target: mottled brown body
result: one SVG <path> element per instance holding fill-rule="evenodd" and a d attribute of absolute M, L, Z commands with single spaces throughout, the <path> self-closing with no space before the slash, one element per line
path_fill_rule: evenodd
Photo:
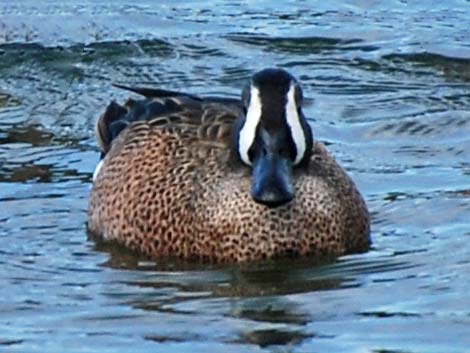
<path fill-rule="evenodd" d="M 311 160 L 306 167 L 294 169 L 295 199 L 290 203 L 274 208 L 254 202 L 250 194 L 252 169 L 234 160 L 229 147 L 233 123 L 240 113 L 236 108 L 219 104 L 190 104 L 182 99 L 169 98 L 184 108 L 177 115 L 165 116 L 134 122 L 125 128 L 113 142 L 93 186 L 90 201 L 88 226 L 92 234 L 106 241 L 114 241 L 149 256 L 174 256 L 190 259 L 199 259 L 217 262 L 239 262 L 294 255 L 341 255 L 346 253 L 366 251 L 369 246 L 369 215 L 364 202 L 352 181 L 320 142 L 314 142 Z"/>

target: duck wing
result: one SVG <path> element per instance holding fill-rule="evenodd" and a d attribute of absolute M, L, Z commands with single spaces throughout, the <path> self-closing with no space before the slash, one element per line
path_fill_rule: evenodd
<path fill-rule="evenodd" d="M 122 105 L 112 101 L 98 120 L 95 129 L 96 136 L 102 151 L 103 156 L 108 152 L 114 139 L 129 125 L 139 122 L 149 124 L 164 130 L 166 129 L 172 132 L 189 134 L 201 140 L 217 142 L 225 142 L 236 119 L 243 114 L 243 107 L 240 99 L 212 96 L 201 97 L 183 92 L 143 87 L 131 87 L 118 84 L 114 84 L 115 87 L 132 92 L 144 97 L 144 99 L 138 99 L 130 98 Z"/>

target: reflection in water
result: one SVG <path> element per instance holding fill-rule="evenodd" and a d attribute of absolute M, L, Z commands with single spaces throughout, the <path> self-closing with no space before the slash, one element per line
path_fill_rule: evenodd
<path fill-rule="evenodd" d="M 76 179 L 84 181 L 90 181 L 91 173 L 82 173 L 75 169 L 71 168 L 75 162 L 73 156 L 70 156 L 71 148 L 76 148 L 83 150 L 78 141 L 70 138 L 56 137 L 53 133 L 44 131 L 37 126 L 20 124 L 9 127 L 4 131 L 0 125 L 0 158 L 3 162 L 0 167 L 0 182 L 9 182 L 18 183 L 30 181 L 35 181 L 43 183 L 48 183 L 54 180 L 55 181 Z M 64 163 L 64 160 L 71 157 L 72 163 Z"/>
<path fill-rule="evenodd" d="M 450 57 L 445 55 L 432 53 L 423 52 L 421 53 L 397 54 L 392 54 L 384 56 L 384 59 L 390 60 L 396 64 L 399 62 L 422 66 L 431 66 L 436 70 L 441 72 L 450 79 L 466 81 L 470 81 L 470 58 Z"/>
<path fill-rule="evenodd" d="M 16 98 L 6 93 L 0 91 L 0 108 L 5 109 L 3 108 L 14 107 L 20 105 L 20 101 Z"/>
<path fill-rule="evenodd" d="M 44 2 L 4 2 L 0 4 L 0 237 L 3 241 L 0 250 L 0 349 L 15 352 L 109 352 L 138 350 L 144 352 L 334 352 L 366 351 L 383 352 L 468 352 L 469 284 L 470 97 L 469 93 L 468 6 L 462 1 L 402 4 L 395 2 L 317 3 L 314 8 L 306 2 L 252 2 L 249 9 L 240 2 L 178 1 L 169 6 L 145 0 L 77 3 L 52 1 Z M 110 100 L 122 101 L 126 93 L 111 88 L 112 82 L 160 86 L 164 88 L 237 97 L 248 76 L 263 67 L 277 65 L 292 71 L 301 81 L 312 104 L 305 107 L 316 138 L 324 142 L 357 183 L 365 197 L 372 215 L 373 247 L 369 253 L 335 259 L 291 259 L 235 266 L 220 266 L 182 262 L 172 259 L 145 260 L 120 248 L 86 241 L 86 217 L 91 175 L 99 157 L 93 134 L 94 122 Z"/>
<path fill-rule="evenodd" d="M 128 269 L 136 270 L 141 274 L 123 282 L 128 286 L 136 287 L 141 294 L 121 296 L 114 292 L 108 294 L 114 298 L 121 298 L 122 302 L 134 308 L 166 315 L 187 317 L 214 316 L 251 324 L 239 326 L 234 332 L 235 337 L 222 339 L 232 343 L 256 345 L 260 347 L 283 345 L 292 346 L 301 345 L 305 340 L 316 339 L 332 339 L 334 335 L 326 333 L 318 333 L 306 328 L 312 321 L 327 320 L 332 315 L 325 312 L 323 302 L 312 302 L 305 306 L 289 296 L 300 296 L 304 293 L 327 292 L 334 290 L 344 290 L 361 287 L 363 283 L 360 279 L 366 273 L 383 275 L 387 273 L 410 269 L 416 266 L 395 259 L 396 253 L 388 258 L 365 259 L 360 256 L 354 256 L 343 260 L 325 259 L 321 260 L 315 259 L 282 260 L 232 266 L 195 264 L 173 259 L 161 260 L 145 260 L 118 246 L 99 244 L 97 249 L 108 252 L 111 256 L 103 265 L 117 270 Z M 203 341 L 208 339 L 206 331 L 193 336 L 189 335 L 185 332 L 176 331 L 165 334 L 152 334 L 145 338 L 158 342 L 184 342 L 188 340 Z M 389 277 L 386 281 L 395 281 Z M 362 312 L 358 315 L 368 315 Z"/>
<path fill-rule="evenodd" d="M 266 51 L 283 52 L 299 54 L 312 54 L 324 51 L 344 48 L 344 50 L 351 49 L 352 45 L 356 50 L 360 49 L 358 43 L 362 42 L 361 40 L 349 39 L 340 39 L 320 37 L 284 37 L 262 36 L 243 34 L 232 34 L 227 36 L 227 39 L 236 42 L 261 47 Z M 378 48 L 368 46 L 363 46 L 362 50 L 374 50 Z"/>
<path fill-rule="evenodd" d="M 271 329 L 265 330 L 257 330 L 243 334 L 238 342 L 251 344 L 255 344 L 261 347 L 265 347 L 273 345 L 297 345 L 304 340 L 314 336 L 303 334 L 298 331 L 287 331 Z"/>
<path fill-rule="evenodd" d="M 389 258 L 382 258 L 369 260 L 353 257 L 347 260 L 341 260 L 330 258 L 318 258 L 284 259 L 245 264 L 229 265 L 218 265 L 200 264 L 174 259 L 145 260 L 120 246 L 112 244 L 99 244 L 95 247 L 101 251 L 105 251 L 110 254 L 109 259 L 102 265 L 116 269 L 131 269 L 146 272 L 145 280 L 130 283 L 143 287 L 160 287 L 168 285 L 175 286 L 182 292 L 195 292 L 210 293 L 210 297 L 254 297 L 278 295 L 297 294 L 307 292 L 356 287 L 361 285 L 355 279 L 356 275 L 378 272 L 382 273 L 411 268 L 415 265 Z"/>

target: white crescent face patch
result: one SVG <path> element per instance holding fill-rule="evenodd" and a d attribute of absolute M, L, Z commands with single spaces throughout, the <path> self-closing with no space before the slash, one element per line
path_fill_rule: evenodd
<path fill-rule="evenodd" d="M 247 165 L 251 166 L 252 164 L 248 153 L 255 140 L 256 131 L 261 119 L 262 111 L 262 104 L 259 90 L 256 86 L 251 86 L 250 93 L 250 101 L 247 110 L 245 121 L 239 133 L 238 147 L 240 156 L 243 162 Z M 306 150 L 306 137 L 302 127 L 295 97 L 295 84 L 291 84 L 287 96 L 285 108 L 285 113 L 286 121 L 290 131 L 291 136 L 296 148 L 296 157 L 292 164 L 297 165 L 301 161 L 305 154 Z"/>
<path fill-rule="evenodd" d="M 246 118 L 244 124 L 239 133 L 239 139 L 238 143 L 239 153 L 241 158 L 244 163 L 251 166 L 252 163 L 249 157 L 248 152 L 250 148 L 254 142 L 255 138 L 256 129 L 258 125 L 261 118 L 262 110 L 262 106 L 258 88 L 254 86 L 251 86 L 250 93 L 250 101 L 247 109 Z"/>
<path fill-rule="evenodd" d="M 296 148 L 296 157 L 294 161 L 294 165 L 296 165 L 301 161 L 305 154 L 306 150 L 306 137 L 301 124 L 297 104 L 295 100 L 295 85 L 291 84 L 290 88 L 287 94 L 286 115 L 287 123 L 290 129 L 292 138 L 295 144 Z"/>
<path fill-rule="evenodd" d="M 104 160 L 100 160 L 96 167 L 94 172 L 93 175 L 93 181 L 95 181 L 103 165 Z"/>

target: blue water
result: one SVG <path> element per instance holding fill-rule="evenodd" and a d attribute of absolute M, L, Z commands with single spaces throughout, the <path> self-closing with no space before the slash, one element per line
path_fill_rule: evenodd
<path fill-rule="evenodd" d="M 164 5 L 149 1 L 27 1 L 0 3 L 0 241 L 0 351 L 11 352 L 366 352 L 470 352 L 470 96 L 470 1 L 357 1 L 348 5 L 340 1 L 171 1 Z M 117 248 L 98 246 L 86 238 L 86 213 L 92 173 L 100 154 L 93 133 L 94 123 L 110 99 L 123 100 L 127 94 L 111 87 L 112 82 L 152 85 L 198 93 L 237 96 L 249 76 L 262 67 L 283 66 L 299 78 L 312 105 L 306 109 L 316 138 L 324 142 L 357 183 L 371 211 L 373 248 L 367 253 L 321 263 L 315 258 L 229 266 L 219 266 L 144 260 Z"/>

